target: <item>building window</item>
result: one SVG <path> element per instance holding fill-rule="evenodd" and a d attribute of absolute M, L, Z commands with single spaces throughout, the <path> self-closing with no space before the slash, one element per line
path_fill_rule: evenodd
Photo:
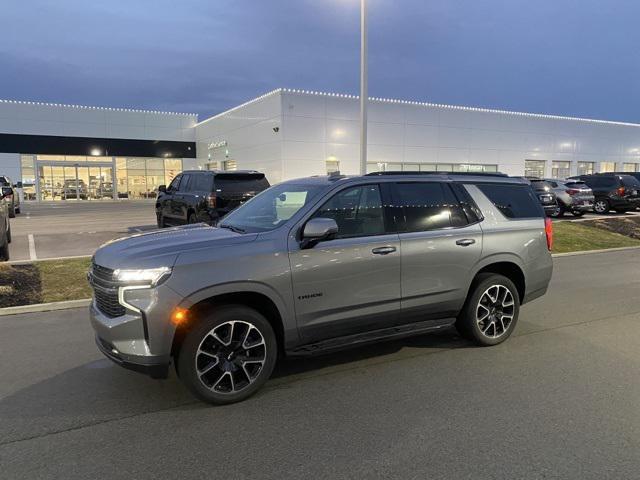
<path fill-rule="evenodd" d="M 594 173 L 595 172 L 594 167 L 594 162 L 578 162 L 577 173 L 579 175 L 590 175 Z"/>
<path fill-rule="evenodd" d="M 222 161 L 222 170 L 229 171 L 236 171 L 237 169 L 237 162 L 234 160 L 224 160 L 226 161 Z"/>
<path fill-rule="evenodd" d="M 454 172 L 482 173 L 492 173 L 498 171 L 497 165 L 473 164 L 454 164 L 452 170 Z"/>
<path fill-rule="evenodd" d="M 331 158 L 326 160 L 326 173 L 329 174 L 336 173 L 340 171 L 340 161 L 334 158 Z"/>
<path fill-rule="evenodd" d="M 615 170 L 615 162 L 600 162 L 600 171 L 601 173 L 614 172 Z"/>
<path fill-rule="evenodd" d="M 446 164 L 398 163 L 377 162 L 379 163 L 367 163 L 367 173 L 390 171 L 433 172 L 498 172 L 498 165 L 494 164 Z"/>
<path fill-rule="evenodd" d="M 551 174 L 552 178 L 556 178 L 561 179 L 566 178 L 570 176 L 570 168 L 571 162 L 567 161 L 553 161 L 552 164 L 552 170 Z"/>
<path fill-rule="evenodd" d="M 217 160 L 212 162 L 209 162 L 205 163 L 204 168 L 206 170 L 212 171 L 214 170 L 218 170 L 219 168 Z"/>
<path fill-rule="evenodd" d="M 634 172 L 639 171 L 638 166 L 639 168 L 639 164 L 635 163 L 624 163 L 623 166 L 623 171 L 626 172 Z"/>
<path fill-rule="evenodd" d="M 543 178 L 545 177 L 546 161 L 542 160 L 543 161 L 537 160 L 525 160 L 525 177 L 532 177 Z"/>

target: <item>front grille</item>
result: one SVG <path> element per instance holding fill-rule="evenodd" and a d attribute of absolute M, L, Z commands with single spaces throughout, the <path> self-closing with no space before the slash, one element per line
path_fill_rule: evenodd
<path fill-rule="evenodd" d="M 124 315 L 126 311 L 124 306 L 121 305 L 118 300 L 118 285 L 113 278 L 113 270 L 107 268 L 96 264 L 92 263 L 90 274 L 90 282 L 93 288 L 96 307 L 105 315 L 112 318 Z"/>

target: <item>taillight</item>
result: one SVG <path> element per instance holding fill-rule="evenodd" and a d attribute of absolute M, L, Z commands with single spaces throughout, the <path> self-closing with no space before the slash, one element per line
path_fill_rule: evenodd
<path fill-rule="evenodd" d="M 626 192 L 626 188 L 624 187 L 619 187 L 617 190 L 617 194 L 620 196 L 624 196 Z"/>
<path fill-rule="evenodd" d="M 568 189 L 567 188 L 566 193 L 572 196 L 577 194 L 580 193 L 580 190 L 574 189 Z"/>
<path fill-rule="evenodd" d="M 553 227 L 552 222 L 550 218 L 545 218 L 545 232 L 548 250 L 551 251 L 553 247 Z"/>
<path fill-rule="evenodd" d="M 211 208 L 215 208 L 216 206 L 216 196 L 214 193 L 210 193 L 207 197 L 207 202 L 209 207 Z"/>

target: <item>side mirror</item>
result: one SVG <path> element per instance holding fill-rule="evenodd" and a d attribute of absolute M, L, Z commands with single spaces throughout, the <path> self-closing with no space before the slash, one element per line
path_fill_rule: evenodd
<path fill-rule="evenodd" d="M 166 190 L 166 185 L 161 185 L 158 187 L 158 191 L 164 193 L 166 193 L 167 189 Z"/>
<path fill-rule="evenodd" d="M 302 236 L 301 248 L 306 249 L 311 248 L 321 241 L 329 240 L 338 233 L 338 226 L 334 219 L 328 218 L 313 218 L 307 222 L 303 229 Z"/>

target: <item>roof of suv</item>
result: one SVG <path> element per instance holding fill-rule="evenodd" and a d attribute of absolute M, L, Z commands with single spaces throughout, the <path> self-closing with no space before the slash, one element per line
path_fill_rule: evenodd
<path fill-rule="evenodd" d="M 223 174 L 227 175 L 232 174 L 262 174 L 264 173 L 254 170 L 232 170 L 234 171 L 226 170 L 185 170 L 180 173 L 185 174 L 215 174 L 213 175 Z"/>
<path fill-rule="evenodd" d="M 483 182 L 492 183 L 529 184 L 529 182 L 521 177 L 510 177 L 504 174 L 498 173 L 493 174 L 487 173 L 438 172 L 377 172 L 372 174 L 362 175 L 344 175 L 336 174 L 312 176 L 289 180 L 282 183 L 309 184 L 331 185 L 339 181 L 353 183 L 376 181 L 411 180 L 411 181 L 428 179 L 449 182 L 468 182 L 479 183 Z"/>

